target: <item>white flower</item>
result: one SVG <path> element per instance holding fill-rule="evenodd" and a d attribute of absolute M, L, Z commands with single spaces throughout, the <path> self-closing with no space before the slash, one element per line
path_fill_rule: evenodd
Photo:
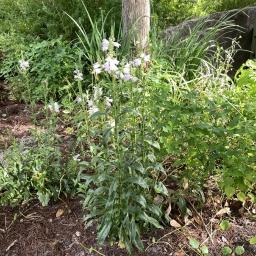
<path fill-rule="evenodd" d="M 146 63 L 150 61 L 150 57 L 149 53 L 148 55 L 144 53 L 143 53 L 139 56 L 145 61 L 143 62 L 147 62 Z"/>
<path fill-rule="evenodd" d="M 110 120 L 106 122 L 110 125 L 111 128 L 113 128 L 115 127 L 115 120 L 113 119 Z"/>
<path fill-rule="evenodd" d="M 122 45 L 117 42 L 113 42 L 113 46 L 117 48 L 118 48 Z"/>
<path fill-rule="evenodd" d="M 108 51 L 109 47 L 109 41 L 107 39 L 103 39 L 102 44 L 102 50 L 105 51 L 103 52 Z"/>
<path fill-rule="evenodd" d="M 95 113 L 99 111 L 98 107 L 95 105 L 93 100 L 89 99 L 87 102 L 88 106 L 88 112 L 91 117 L 94 113 Z"/>
<path fill-rule="evenodd" d="M 124 74 L 124 80 L 126 81 L 130 81 L 132 78 L 132 76 L 128 73 L 126 74 Z"/>
<path fill-rule="evenodd" d="M 142 63 L 142 62 L 141 58 L 137 58 L 133 61 L 133 65 L 136 67 L 141 65 Z"/>
<path fill-rule="evenodd" d="M 137 82 L 139 79 L 138 78 L 133 76 L 131 79 L 132 82 Z"/>
<path fill-rule="evenodd" d="M 105 99 L 106 105 L 107 107 L 111 107 L 111 105 L 113 101 L 113 99 L 109 97 L 106 97 L 106 101 Z"/>
<path fill-rule="evenodd" d="M 117 70 L 115 73 L 115 78 L 120 79 L 124 79 L 124 75 L 121 71 Z"/>
<path fill-rule="evenodd" d="M 95 101 L 100 100 L 98 99 L 102 96 L 103 92 L 101 87 L 95 86 L 93 88 L 93 98 Z"/>
<path fill-rule="evenodd" d="M 134 82 L 138 81 L 138 78 L 133 76 L 130 74 L 125 74 L 124 77 L 125 82 L 126 81 L 130 81 Z"/>
<path fill-rule="evenodd" d="M 78 155 L 73 156 L 73 160 L 78 162 L 81 161 L 80 156 L 80 154 L 76 154 Z"/>
<path fill-rule="evenodd" d="M 118 67 L 117 67 L 119 63 L 119 61 L 115 58 L 107 57 L 106 60 L 105 65 L 104 63 L 103 68 L 106 72 L 110 73 L 114 72 L 118 70 Z"/>
<path fill-rule="evenodd" d="M 95 113 L 99 111 L 98 107 L 96 106 L 94 106 L 88 109 L 88 111 L 90 116 L 91 116 Z"/>
<path fill-rule="evenodd" d="M 75 102 L 79 104 L 80 103 L 82 102 L 82 97 L 78 96 L 75 100 Z"/>
<path fill-rule="evenodd" d="M 48 107 L 52 113 L 53 112 L 59 113 L 60 111 L 60 107 L 58 103 L 59 102 L 55 102 L 53 103 L 48 105 Z"/>
<path fill-rule="evenodd" d="M 97 62 L 94 64 L 93 65 L 93 71 L 96 75 L 101 73 L 102 71 L 100 64 Z"/>
<path fill-rule="evenodd" d="M 83 76 L 82 72 L 77 69 L 74 71 L 74 79 L 77 81 L 82 81 L 83 80 Z"/>
<path fill-rule="evenodd" d="M 130 65 L 128 62 L 124 67 L 123 71 L 125 75 L 126 74 L 130 74 Z"/>
<path fill-rule="evenodd" d="M 22 71 L 26 71 L 29 67 L 29 61 L 21 60 L 19 62 L 20 68 Z"/>

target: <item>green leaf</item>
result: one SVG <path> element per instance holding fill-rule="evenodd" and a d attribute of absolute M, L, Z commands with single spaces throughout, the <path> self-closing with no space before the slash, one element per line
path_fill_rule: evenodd
<path fill-rule="evenodd" d="M 161 182 L 157 182 L 159 183 L 155 184 L 154 188 L 156 193 L 161 194 L 168 196 L 169 194 L 167 189 L 163 183 Z"/>
<path fill-rule="evenodd" d="M 222 220 L 220 224 L 220 228 L 224 231 L 228 230 L 231 226 L 232 225 L 228 222 L 230 221 L 224 220 Z"/>
<path fill-rule="evenodd" d="M 189 238 L 189 242 L 190 246 L 194 249 L 198 249 L 200 245 L 199 241 L 193 238 Z"/>
<path fill-rule="evenodd" d="M 209 254 L 209 251 L 207 246 L 205 245 L 204 245 L 200 247 L 201 252 L 204 254 Z"/>
<path fill-rule="evenodd" d="M 104 242 L 109 233 L 112 226 L 112 223 L 110 222 L 106 224 L 99 230 L 98 237 L 98 239 L 100 243 Z"/>
<path fill-rule="evenodd" d="M 242 201 L 240 202 L 245 202 L 246 198 L 246 196 L 243 192 L 239 192 L 237 195 L 238 200 Z"/>
<path fill-rule="evenodd" d="M 224 189 L 227 196 L 230 198 L 235 194 L 235 188 L 230 186 L 226 186 L 228 187 L 224 187 L 226 188 Z"/>
<path fill-rule="evenodd" d="M 162 228 L 162 227 L 156 219 L 149 216 L 145 213 L 144 212 L 141 216 L 140 214 L 141 219 L 145 221 L 146 222 L 150 223 L 151 224 L 155 227 L 158 228 Z"/>
<path fill-rule="evenodd" d="M 155 148 L 160 150 L 160 146 L 158 142 L 157 141 L 153 141 L 145 140 L 147 143 Z"/>
<path fill-rule="evenodd" d="M 145 189 L 148 189 L 148 185 L 145 180 L 141 177 L 131 177 L 127 179 L 126 182 L 136 184 Z"/>
<path fill-rule="evenodd" d="M 148 159 L 153 163 L 156 162 L 156 158 L 154 154 L 152 153 L 147 155 Z"/>
<path fill-rule="evenodd" d="M 227 256 L 225 255 L 231 255 L 232 253 L 232 249 L 230 247 L 226 246 L 222 248 L 222 251 L 223 255 Z"/>
<path fill-rule="evenodd" d="M 256 245 L 256 236 L 255 236 L 253 237 L 249 240 L 249 243 L 252 245 Z"/>
<path fill-rule="evenodd" d="M 245 250 L 243 246 L 237 246 L 235 249 L 235 253 L 238 255 L 240 255 L 244 254 Z"/>
<path fill-rule="evenodd" d="M 50 200 L 49 194 L 47 193 L 43 193 L 39 191 L 37 193 L 39 201 L 41 202 L 42 206 L 47 206 Z"/>

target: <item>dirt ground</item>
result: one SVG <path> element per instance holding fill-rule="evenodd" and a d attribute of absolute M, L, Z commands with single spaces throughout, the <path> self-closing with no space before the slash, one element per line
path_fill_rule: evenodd
<path fill-rule="evenodd" d="M 37 201 L 33 201 L 15 208 L 7 207 L 0 207 L 0 256 L 96 256 L 100 255 L 111 256 L 117 256 L 128 255 L 126 251 L 119 248 L 117 244 L 110 245 L 107 243 L 101 246 L 97 244 L 96 224 L 88 229 L 84 229 L 84 224 L 82 218 L 84 213 L 81 208 L 79 199 L 64 199 L 45 207 L 40 206 Z M 222 246 L 229 246 L 233 248 L 239 245 L 244 246 L 246 252 L 242 255 L 251 256 L 256 256 L 256 246 L 250 245 L 248 241 L 251 237 L 256 235 L 256 210 L 254 205 L 242 205 L 235 201 L 227 201 L 221 197 L 218 193 L 214 194 L 206 192 L 208 194 L 205 206 L 201 209 L 196 208 L 191 204 L 191 210 L 192 214 L 189 218 L 185 219 L 180 216 L 176 213 L 171 214 L 172 222 L 167 226 L 160 230 L 154 230 L 143 234 L 143 240 L 145 247 L 145 252 L 134 251 L 131 255 L 138 256 L 164 256 L 171 255 L 175 256 L 192 255 L 200 255 L 189 246 L 188 238 L 194 238 L 205 244 L 209 247 L 209 255 L 220 256 Z M 35 126 L 31 123 L 31 114 L 24 104 L 17 104 L 10 101 L 0 104 L 0 153 L 6 148 L 14 137 L 20 139 L 26 138 L 29 134 L 29 130 Z M 231 228 L 227 231 L 220 231 L 219 224 L 222 219 L 228 219 L 231 224 Z"/>

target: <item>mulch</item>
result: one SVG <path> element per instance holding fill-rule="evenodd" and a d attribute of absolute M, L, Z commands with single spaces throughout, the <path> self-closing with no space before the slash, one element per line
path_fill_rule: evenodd
<path fill-rule="evenodd" d="M 117 243 L 100 245 L 97 242 L 97 227 L 96 223 L 91 227 L 86 230 L 83 221 L 83 215 L 86 214 L 82 209 L 79 199 L 63 199 L 51 204 L 46 207 L 42 207 L 36 200 L 17 207 L 0 207 L 0 256 L 95 256 L 101 255 L 110 256 L 123 256 L 129 254 L 123 249 L 119 248 Z M 174 227 L 174 225 L 165 226 L 164 229 L 147 231 L 142 235 L 145 248 L 145 252 L 139 252 L 135 250 L 131 255 L 138 256 L 164 256 L 171 255 L 175 256 L 194 255 L 198 255 L 189 245 L 188 238 L 193 237 L 209 246 L 210 255 L 217 256 L 221 256 L 221 247 L 226 246 L 233 248 L 239 245 L 243 245 L 246 251 L 243 255 L 248 256 L 256 256 L 256 246 L 250 245 L 248 241 L 251 237 L 256 235 L 256 211 L 255 206 L 251 206 L 247 209 L 235 201 L 223 201 L 218 194 L 207 197 L 206 203 L 202 209 L 197 209 L 191 208 L 193 215 L 189 217 L 188 221 L 177 214 L 177 210 L 173 209 L 171 217 L 176 220 L 176 224 L 181 226 Z M 31 120 L 31 113 L 25 104 L 20 104 L 12 102 L 0 103 L 0 152 L 7 148 L 12 138 L 16 138 L 20 139 L 25 138 L 30 135 L 30 129 L 35 127 Z M 230 220 L 231 228 L 227 231 L 220 231 L 219 224 L 223 218 Z M 232 213 L 228 214 L 216 215 L 219 210 L 226 206 L 230 207 Z M 36 108 L 40 110 L 40 104 Z"/>

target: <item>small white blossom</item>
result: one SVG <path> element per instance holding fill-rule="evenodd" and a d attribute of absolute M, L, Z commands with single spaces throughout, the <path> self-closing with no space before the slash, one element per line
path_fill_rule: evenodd
<path fill-rule="evenodd" d="M 132 82 L 137 82 L 139 79 L 138 78 L 133 76 L 131 79 Z"/>
<path fill-rule="evenodd" d="M 124 67 L 123 71 L 125 75 L 126 74 L 130 74 L 130 65 L 128 62 Z"/>
<path fill-rule="evenodd" d="M 81 161 L 80 156 L 80 154 L 76 154 L 78 155 L 73 156 L 73 160 L 78 162 Z"/>
<path fill-rule="evenodd" d="M 99 111 L 98 107 L 95 105 L 93 100 L 89 99 L 87 102 L 88 106 L 88 112 L 91 117 L 94 113 L 95 113 Z"/>
<path fill-rule="evenodd" d="M 98 99 L 102 96 L 103 92 L 102 88 L 97 86 L 94 86 L 93 89 L 93 98 L 95 101 L 100 100 Z"/>
<path fill-rule="evenodd" d="M 105 99 L 106 105 L 107 107 L 111 107 L 111 105 L 113 101 L 113 99 L 109 97 L 106 97 L 106 101 Z"/>
<path fill-rule="evenodd" d="M 117 48 L 118 48 L 122 45 L 117 42 L 113 42 L 113 46 Z"/>
<path fill-rule="evenodd" d="M 74 71 L 74 79 L 77 81 L 82 81 L 83 80 L 83 76 L 82 72 L 77 69 Z"/>
<path fill-rule="evenodd" d="M 124 80 L 126 81 L 130 81 L 132 78 L 132 74 L 131 76 L 128 72 L 128 74 L 124 74 Z"/>
<path fill-rule="evenodd" d="M 145 61 L 143 62 L 147 62 L 146 63 L 150 61 L 150 55 L 148 54 L 143 53 L 139 56 Z"/>
<path fill-rule="evenodd" d="M 141 58 L 137 58 L 133 61 L 133 65 L 136 67 L 140 66 L 142 63 L 142 62 Z"/>
<path fill-rule="evenodd" d="M 124 75 L 121 71 L 117 70 L 115 73 L 115 78 L 120 79 L 124 79 Z"/>
<path fill-rule="evenodd" d="M 22 71 L 26 71 L 29 67 L 29 61 L 21 60 L 19 62 L 20 68 Z"/>
<path fill-rule="evenodd" d="M 119 61 L 115 58 L 107 57 L 106 60 L 105 65 L 104 63 L 103 68 L 106 72 L 110 73 L 114 72 L 118 70 L 118 67 L 117 67 L 119 63 Z"/>
<path fill-rule="evenodd" d="M 103 39 L 102 44 L 102 50 L 105 51 L 103 52 L 108 51 L 109 47 L 109 41 L 107 39 Z"/>
<path fill-rule="evenodd" d="M 75 102 L 79 104 L 80 103 L 82 102 L 82 97 L 78 96 L 75 100 Z"/>
<path fill-rule="evenodd" d="M 55 102 L 53 103 L 48 105 L 48 107 L 52 113 L 53 112 L 59 113 L 60 111 L 60 107 L 58 103 L 59 102 Z"/>
<path fill-rule="evenodd" d="M 110 120 L 106 122 L 110 125 L 111 128 L 113 128 L 115 127 L 115 120 L 113 119 Z"/>
<path fill-rule="evenodd" d="M 94 64 L 93 65 L 93 72 L 97 75 L 101 73 L 102 71 L 101 65 L 97 62 Z"/>

